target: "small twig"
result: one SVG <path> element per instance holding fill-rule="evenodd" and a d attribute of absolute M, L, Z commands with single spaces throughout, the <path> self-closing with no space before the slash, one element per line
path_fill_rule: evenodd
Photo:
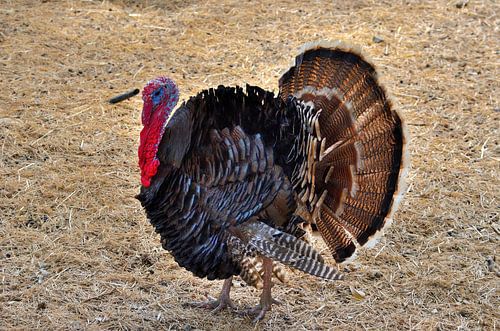
<path fill-rule="evenodd" d="M 375 260 L 384 249 L 386 247 L 386 243 L 384 243 L 384 244 L 379 251 L 375 254 L 374 258 Z"/>
<path fill-rule="evenodd" d="M 162 305 L 157 301 L 156 303 L 158 307 L 160 307 L 164 312 L 169 313 L 170 313 L 169 310 L 168 310 Z"/>
<path fill-rule="evenodd" d="M 31 163 L 22 167 L 17 170 L 18 172 L 18 173 L 23 170 L 32 166 L 36 164 L 35 163 Z"/>
<path fill-rule="evenodd" d="M 413 95 L 402 93 L 392 93 L 397 96 L 409 97 L 417 99 L 419 99 L 422 97 L 414 95 Z"/>
<path fill-rule="evenodd" d="M 123 101 L 132 97 L 138 94 L 140 91 L 139 89 L 135 89 L 119 95 L 110 99 L 109 102 L 109 103 L 114 104 Z"/>
<path fill-rule="evenodd" d="M 138 74 L 144 67 L 142 64 L 141 67 L 137 70 L 133 76 L 133 79 L 135 79 L 135 78 Z M 139 91 L 140 90 L 137 90 L 137 94 Z"/>
<path fill-rule="evenodd" d="M 17 170 L 18 176 L 18 181 L 20 181 L 21 177 L 20 171 L 21 172 L 23 170 L 28 168 L 34 165 L 35 165 L 35 163 L 31 163 L 27 165 L 22 167 L 21 168 Z"/>
<path fill-rule="evenodd" d="M 69 213 L 68 222 L 68 226 L 70 230 L 72 227 L 71 223 L 72 215 L 72 210 L 74 209 L 70 209 Z"/>
<path fill-rule="evenodd" d="M 84 109 L 80 111 L 67 116 L 66 118 L 71 118 L 87 111 L 90 109 L 91 109 L 91 107 L 88 107 L 84 108 Z"/>
<path fill-rule="evenodd" d="M 57 208 L 61 205 L 76 193 L 79 190 L 76 190 L 74 191 L 65 198 L 57 205 L 56 206 L 55 208 Z"/>
<path fill-rule="evenodd" d="M 480 159 L 483 159 L 485 151 L 486 151 L 486 145 L 490 138 L 489 136 L 485 141 L 481 148 L 481 154 Z"/>
<path fill-rule="evenodd" d="M 170 28 L 162 27 L 163 26 L 147 25 L 143 25 L 143 27 L 147 28 L 156 29 L 163 30 L 167 31 L 171 29 Z"/>
<path fill-rule="evenodd" d="M 52 133 L 55 129 L 52 129 L 50 130 L 40 137 L 31 143 L 30 142 L 30 146 L 34 146 L 39 141 L 47 136 Z"/>
<path fill-rule="evenodd" d="M 94 300 L 99 299 L 103 297 L 111 294 L 115 292 L 116 290 L 117 289 L 113 288 L 111 290 L 100 294 L 96 296 L 85 299 L 81 302 L 88 302 Z"/>

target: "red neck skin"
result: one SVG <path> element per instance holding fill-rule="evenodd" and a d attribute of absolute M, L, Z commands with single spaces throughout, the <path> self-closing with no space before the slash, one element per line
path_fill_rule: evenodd
<path fill-rule="evenodd" d="M 151 184 L 151 180 L 157 172 L 160 162 L 157 156 L 158 148 L 165 130 L 165 125 L 171 111 L 166 104 L 161 103 L 153 113 L 153 104 L 149 101 L 144 102 L 143 119 L 144 126 L 140 134 L 140 143 L 138 152 L 139 158 L 139 166 L 141 170 L 141 182 L 144 187 L 149 187 Z"/>
<path fill-rule="evenodd" d="M 144 126 L 140 134 L 140 143 L 138 151 L 139 161 L 139 165 L 141 172 L 141 182 L 144 187 L 150 187 L 152 179 L 157 173 L 160 162 L 157 156 L 159 146 L 166 128 L 166 123 L 172 111 L 177 103 L 179 95 L 178 89 L 173 81 L 167 77 L 159 77 L 147 83 L 143 91 L 143 100 L 142 123 Z"/>

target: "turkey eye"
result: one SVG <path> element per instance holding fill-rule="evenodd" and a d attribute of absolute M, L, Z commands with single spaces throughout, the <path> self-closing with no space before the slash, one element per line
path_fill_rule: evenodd
<path fill-rule="evenodd" d="M 159 88 L 153 92 L 152 96 L 152 100 L 154 105 L 158 105 L 160 102 L 163 95 L 163 88 L 161 87 Z"/>

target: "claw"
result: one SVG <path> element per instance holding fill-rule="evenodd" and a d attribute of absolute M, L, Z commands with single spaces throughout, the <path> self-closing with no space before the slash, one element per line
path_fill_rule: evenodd
<path fill-rule="evenodd" d="M 224 281 L 223 287 L 220 295 L 218 300 L 212 298 L 207 301 L 186 303 L 185 306 L 196 308 L 210 309 L 214 314 L 226 309 L 230 308 L 234 310 L 236 309 L 236 307 L 231 300 L 229 295 L 232 282 L 232 276 Z"/>
<path fill-rule="evenodd" d="M 199 302 L 194 302 L 186 303 L 185 305 L 189 307 L 196 308 L 210 309 L 214 314 L 219 312 L 225 309 L 231 308 L 232 309 L 236 309 L 236 307 L 233 303 L 231 299 L 229 297 L 225 298 L 220 298 L 216 300 L 211 300 Z"/>
<path fill-rule="evenodd" d="M 243 316 L 255 316 L 253 320 L 253 324 L 258 322 L 264 318 L 266 313 L 271 310 L 271 305 L 265 305 L 263 306 L 260 304 L 252 308 L 249 308 L 237 313 Z"/>
<path fill-rule="evenodd" d="M 269 307 L 265 307 L 261 309 L 258 315 L 253 319 L 253 323 L 255 324 L 259 322 L 260 320 L 264 319 L 265 315 L 269 309 L 270 311 L 271 309 L 270 305 Z"/>

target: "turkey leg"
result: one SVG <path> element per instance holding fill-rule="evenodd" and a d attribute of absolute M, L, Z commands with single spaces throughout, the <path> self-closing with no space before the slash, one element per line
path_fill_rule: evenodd
<path fill-rule="evenodd" d="M 264 272 L 263 277 L 263 288 L 261 296 L 259 305 L 254 308 L 248 310 L 243 313 L 246 315 L 257 315 L 254 319 L 254 323 L 258 322 L 264 318 L 266 313 L 271 310 L 271 306 L 273 303 L 278 304 L 278 302 L 272 298 L 271 292 L 272 284 L 273 264 L 272 260 L 266 257 L 263 257 L 263 268 Z"/>
<path fill-rule="evenodd" d="M 230 292 L 232 284 L 232 276 L 224 280 L 222 289 L 218 299 L 216 300 L 210 300 L 203 302 L 197 302 L 189 303 L 188 306 L 200 308 L 212 309 L 212 312 L 215 313 L 228 308 L 237 309 L 230 298 Z"/>

